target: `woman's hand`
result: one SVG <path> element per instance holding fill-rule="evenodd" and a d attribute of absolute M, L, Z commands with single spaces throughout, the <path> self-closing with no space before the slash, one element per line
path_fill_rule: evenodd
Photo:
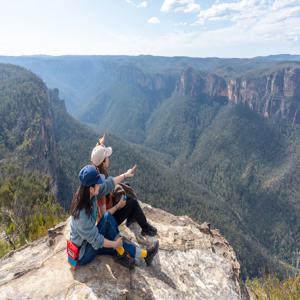
<path fill-rule="evenodd" d="M 124 196 L 122 196 L 122 197 L 118 203 L 117 205 L 118 209 L 119 209 L 123 208 L 126 204 L 126 199 L 125 201 Z"/>
<path fill-rule="evenodd" d="M 137 166 L 138 165 L 134 165 L 131 169 L 127 170 L 126 174 L 125 172 L 125 177 L 127 178 L 134 177 Z"/>
<path fill-rule="evenodd" d="M 114 247 L 113 248 L 115 249 L 122 246 L 123 244 L 123 239 L 124 238 L 120 237 L 118 239 L 114 241 Z"/>
<path fill-rule="evenodd" d="M 105 134 L 103 134 L 103 136 L 99 138 L 98 143 L 98 145 L 103 145 L 101 146 L 105 145 Z"/>
<path fill-rule="evenodd" d="M 122 182 L 127 178 L 133 177 L 135 174 L 135 172 L 137 167 L 135 164 L 131 169 L 127 170 L 127 172 L 120 175 L 116 177 L 114 177 L 114 184 L 116 185 Z"/>

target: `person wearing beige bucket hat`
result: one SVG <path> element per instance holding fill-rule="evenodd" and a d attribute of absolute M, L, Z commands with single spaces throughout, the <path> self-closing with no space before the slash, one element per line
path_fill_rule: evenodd
<path fill-rule="evenodd" d="M 106 158 L 111 156 L 112 154 L 112 148 L 110 147 L 106 147 L 103 145 L 97 145 L 97 146 L 93 148 L 91 155 L 91 159 L 92 163 L 96 166 L 99 166 Z"/>
<path fill-rule="evenodd" d="M 111 193 L 104 197 L 98 202 L 102 216 L 106 210 L 112 213 L 118 225 L 119 225 L 125 220 L 127 220 L 127 226 L 136 221 L 140 226 L 142 230 L 142 235 L 155 236 L 157 233 L 157 229 L 148 222 L 146 217 L 138 201 L 135 193 L 131 186 L 126 185 L 122 185 L 123 194 L 120 199 L 117 203 L 113 200 L 116 198 L 116 193 Z M 112 147 L 105 147 L 105 134 L 99 140 L 97 144 L 93 149 L 91 155 L 91 160 L 93 164 L 98 170 L 105 180 L 108 175 L 108 170 L 110 162 L 110 157 L 112 154 Z M 136 164 L 133 169 L 136 170 Z"/>

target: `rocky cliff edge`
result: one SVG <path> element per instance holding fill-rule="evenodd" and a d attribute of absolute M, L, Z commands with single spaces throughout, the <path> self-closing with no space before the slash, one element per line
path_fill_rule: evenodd
<path fill-rule="evenodd" d="M 99 256 L 89 264 L 72 271 L 67 263 L 66 248 L 66 240 L 69 236 L 69 220 L 58 225 L 49 231 L 48 236 L 34 242 L 16 251 L 11 252 L 0 260 L 0 299 L 143 299 L 249 299 L 247 292 L 240 280 L 240 266 L 234 251 L 227 241 L 221 236 L 218 230 L 211 230 L 209 224 L 205 223 L 199 225 L 186 216 L 176 216 L 150 206 L 143 204 L 144 210 L 149 220 L 157 227 L 159 232 L 158 239 L 160 243 L 159 253 L 153 261 L 152 266 L 148 267 L 142 263 L 131 271 L 116 263 L 112 257 L 106 256 Z M 129 229 L 121 224 L 121 230 L 125 236 L 140 244 L 151 243 L 151 239 L 146 240 L 141 236 L 137 225 L 133 224 Z"/>

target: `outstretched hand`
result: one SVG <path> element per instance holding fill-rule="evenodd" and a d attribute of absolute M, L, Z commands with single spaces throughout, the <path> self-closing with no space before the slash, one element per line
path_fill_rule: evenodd
<path fill-rule="evenodd" d="M 105 134 L 103 134 L 103 136 L 99 138 L 98 143 L 98 145 L 105 145 Z"/>
<path fill-rule="evenodd" d="M 127 178 L 134 177 L 137 167 L 136 163 L 131 169 L 127 170 L 127 173 L 126 171 L 125 175 Z"/>

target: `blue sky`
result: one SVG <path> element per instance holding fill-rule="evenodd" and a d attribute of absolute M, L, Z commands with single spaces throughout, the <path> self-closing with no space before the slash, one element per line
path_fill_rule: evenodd
<path fill-rule="evenodd" d="M 55 55 L 72 54 L 123 54 L 132 55 L 147 54 L 168 56 L 227 57 L 251 57 L 261 55 L 285 53 L 300 54 L 300 0 L 176 0 L 0 0 L 0 55 L 20 55 L 43 54 Z"/>

